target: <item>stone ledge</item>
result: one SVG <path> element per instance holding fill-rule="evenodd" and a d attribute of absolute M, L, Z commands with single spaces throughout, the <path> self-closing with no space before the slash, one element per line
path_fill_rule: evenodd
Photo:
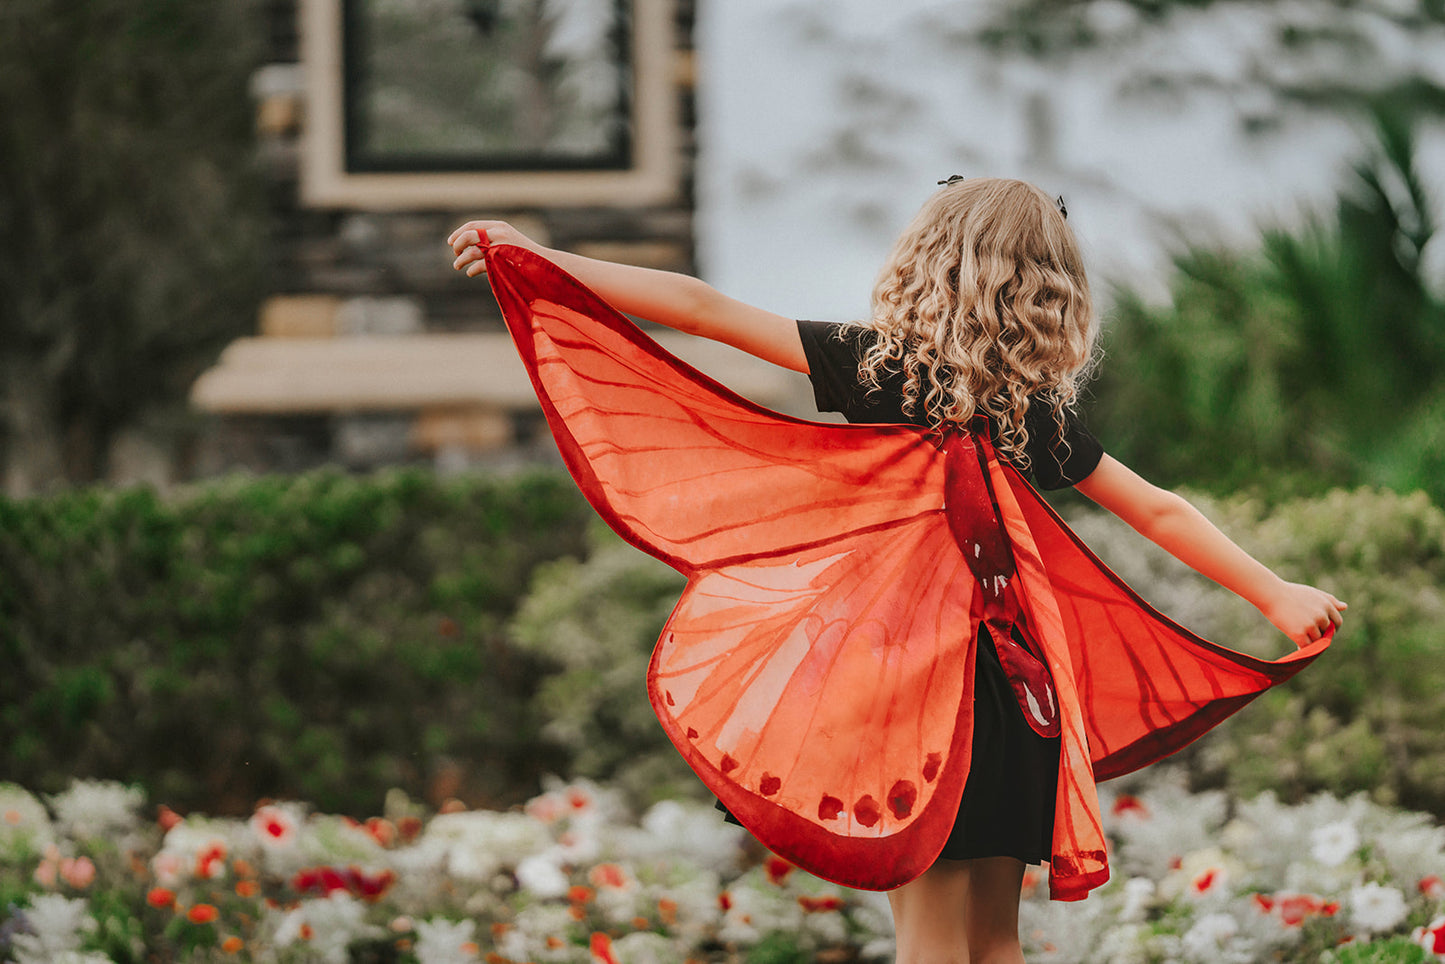
<path fill-rule="evenodd" d="M 510 411 L 531 411 L 539 408 L 532 387 L 507 333 L 465 333 L 317 338 L 242 338 L 225 349 L 216 366 L 202 374 L 192 387 L 191 402 L 201 410 L 218 413 L 280 415 L 335 412 L 394 411 L 465 407 Z M 799 377 L 717 342 L 664 332 L 656 339 L 667 349 L 758 404 L 785 407 L 799 397 Z"/>

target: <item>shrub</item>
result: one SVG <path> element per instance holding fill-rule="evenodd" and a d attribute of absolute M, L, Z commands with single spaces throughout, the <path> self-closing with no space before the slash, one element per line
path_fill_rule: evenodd
<path fill-rule="evenodd" d="M 534 789 L 538 774 L 558 762 L 538 747 L 540 720 L 528 704 L 541 667 L 509 647 L 502 631 L 538 562 L 580 549 L 588 508 L 567 479 L 547 473 L 499 481 L 472 477 L 442 483 L 424 471 L 406 470 L 360 479 L 329 470 L 293 478 L 229 479 L 165 501 L 149 489 L 81 490 L 42 499 L 0 502 L 0 704 L 0 740 L 7 748 L 6 776 L 48 791 L 79 775 L 138 781 L 174 805 L 236 812 L 263 795 L 305 796 L 332 810 L 366 812 L 391 785 L 434 796 L 508 801 Z"/>
<path fill-rule="evenodd" d="M 1271 788 L 1293 800 L 1318 790 L 1369 792 L 1375 799 L 1445 814 L 1445 751 L 1436 735 L 1445 728 L 1445 659 L 1438 629 L 1445 612 L 1445 513 L 1423 496 L 1364 489 L 1291 500 L 1272 507 L 1255 498 L 1193 499 L 1224 530 L 1283 577 L 1322 586 L 1350 604 L 1344 628 L 1325 655 L 1287 685 L 1265 695 L 1185 753 L 1200 785 L 1226 784 L 1244 796 Z M 1203 636 L 1248 652 L 1274 658 L 1292 645 L 1247 603 L 1200 577 L 1104 513 L 1091 511 L 1070 518 L 1081 535 L 1144 597 Z"/>

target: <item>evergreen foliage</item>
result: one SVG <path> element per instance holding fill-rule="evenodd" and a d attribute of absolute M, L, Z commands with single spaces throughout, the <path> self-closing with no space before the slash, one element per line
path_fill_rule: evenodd
<path fill-rule="evenodd" d="M 1163 484 L 1225 488 L 1264 481 L 1288 491 L 1320 492 L 1333 485 L 1382 484 L 1405 492 L 1419 487 L 1445 502 L 1445 304 L 1426 272 L 1422 253 L 1437 235 L 1429 195 L 1416 167 L 1411 127 L 1395 114 L 1377 115 L 1377 145 L 1339 197 L 1333 218 L 1317 218 L 1300 231 L 1267 230 L 1258 250 L 1242 253 L 1193 246 L 1176 256 L 1172 303 L 1158 308 L 1128 289 L 1119 292 L 1105 331 L 1106 358 L 1095 391 L 1094 425 L 1122 460 Z"/>
<path fill-rule="evenodd" d="M 79 776 L 135 781 L 174 806 L 243 813 L 261 796 L 303 797 L 340 812 L 370 813 L 393 785 L 419 796 L 509 802 L 533 789 L 540 774 L 562 762 L 539 746 L 539 719 L 528 704 L 542 667 L 508 645 L 503 630 L 539 561 L 579 550 L 589 509 L 568 481 L 552 475 L 442 481 L 414 469 L 355 479 L 330 470 L 293 478 L 232 479 L 206 485 L 167 503 L 147 489 L 80 489 L 53 497 L 0 502 L 0 746 L 6 746 L 4 777 L 53 791 Z"/>
<path fill-rule="evenodd" d="M 253 110 L 246 86 L 261 53 L 253 0 L 8 0 L 0 6 L 0 284 L 0 467 L 8 467 L 13 489 L 26 492 L 62 480 L 81 482 L 104 477 L 110 442 L 117 431 L 165 404 L 175 404 L 224 343 L 251 325 L 259 299 L 264 211 L 252 153 Z"/>

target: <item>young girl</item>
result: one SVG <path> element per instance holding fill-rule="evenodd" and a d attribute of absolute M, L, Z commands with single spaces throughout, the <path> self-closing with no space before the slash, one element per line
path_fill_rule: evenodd
<path fill-rule="evenodd" d="M 1020 180 L 951 178 L 928 201 L 894 246 L 874 291 L 872 318 L 858 326 L 798 321 L 735 301 L 695 278 L 590 259 L 542 247 L 501 221 L 468 221 L 450 236 L 456 267 L 472 277 L 487 270 L 487 249 L 512 244 L 559 266 L 618 311 L 723 342 L 810 377 L 820 410 L 840 411 L 853 423 L 909 423 L 942 433 L 986 427 L 973 484 L 985 490 L 982 513 L 1019 536 L 1018 510 L 1000 487 L 1007 475 L 986 465 L 991 449 L 1042 488 L 1074 487 L 1193 568 L 1250 601 L 1297 645 L 1315 647 L 1339 625 L 1345 604 L 1323 590 L 1286 582 L 1241 550 L 1181 497 L 1151 485 L 1106 453 L 1075 414 L 1076 390 L 1092 359 L 1096 325 L 1080 256 L 1061 204 Z M 1081 818 L 1056 812 L 1055 802 L 1093 793 L 1087 762 L 1076 759 L 1084 737 L 1069 733 L 1076 700 L 1066 656 L 1039 645 L 1054 610 L 1017 600 L 1014 588 L 996 588 L 988 603 L 968 602 L 978 624 L 975 667 L 961 685 L 972 690 L 970 748 L 957 754 L 968 766 L 961 802 L 941 853 L 926 871 L 890 891 L 899 962 L 1021 962 L 1016 914 L 1025 864 L 1052 860 L 1054 873 L 1065 876 L 1056 822 Z M 913 783 L 898 782 L 888 802 L 895 816 L 907 816 L 917 795 Z M 964 525 L 953 536 L 988 563 L 988 539 Z M 1015 578 L 1014 561 L 1006 560 L 979 584 L 1004 587 Z M 714 772 L 699 755 L 688 758 L 716 791 L 730 767 Z M 1061 778 L 1077 779 L 1082 765 L 1088 786 L 1057 793 Z M 1048 712 L 1057 699 L 1064 714 L 1062 742 Z M 1218 712 L 1190 730 L 1189 740 L 1226 714 Z M 854 806 L 853 816 L 870 827 L 879 817 Z M 779 781 L 763 773 L 762 794 L 776 793 Z M 672 702 L 671 691 L 653 698 L 667 727 L 664 700 Z M 1016 580 L 1029 595 L 1026 567 L 1020 558 Z M 933 781 L 939 756 L 933 753 L 923 777 Z M 1074 897 L 1105 879 L 1096 870 Z M 687 742 L 669 732 L 687 756 Z"/>

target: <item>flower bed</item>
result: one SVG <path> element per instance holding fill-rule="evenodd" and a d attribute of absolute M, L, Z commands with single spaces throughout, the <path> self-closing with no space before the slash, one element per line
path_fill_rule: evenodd
<path fill-rule="evenodd" d="M 0 784 L 0 954 L 21 964 L 165 961 L 383 962 L 522 962 L 853 961 L 890 959 L 892 943 L 885 896 L 846 890 L 810 876 L 763 851 L 706 805 L 666 801 L 632 820 L 617 793 L 589 782 L 555 783 L 519 811 L 468 811 L 456 804 L 428 817 L 399 792 L 388 797 L 385 815 L 362 822 L 310 812 L 300 803 L 264 802 L 248 820 L 180 816 L 162 805 L 155 820 L 141 819 L 142 794 L 117 784 L 79 782 L 45 803 L 19 786 Z M 1323 795 L 1293 808 L 1266 796 L 1234 803 L 1221 794 L 1188 795 L 1162 771 L 1127 794 L 1105 789 L 1103 804 L 1113 849 L 1114 880 L 1084 903 L 1050 903 L 1040 872 L 1027 874 L 1020 926 L 1030 962 L 1421 962 L 1445 959 L 1445 831 L 1427 817 Z"/>

